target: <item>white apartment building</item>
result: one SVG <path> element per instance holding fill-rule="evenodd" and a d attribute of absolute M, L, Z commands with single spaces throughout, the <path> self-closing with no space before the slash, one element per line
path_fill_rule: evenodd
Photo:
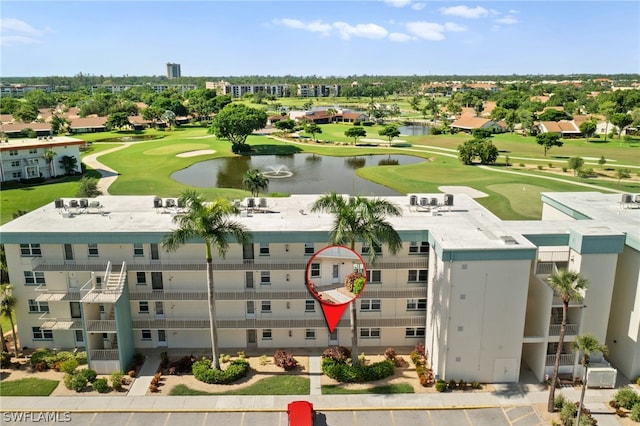
<path fill-rule="evenodd" d="M 80 147 L 85 145 L 86 141 L 64 136 L 54 136 L 37 138 L 13 139 L 6 139 L 0 142 L 0 182 L 13 181 L 42 177 L 47 178 L 65 174 L 59 162 L 63 156 L 71 156 L 76 158 L 79 172 L 80 164 Z M 56 154 L 50 164 L 44 157 L 45 152 L 51 150 Z"/>
<path fill-rule="evenodd" d="M 286 97 L 290 96 L 290 84 L 232 84 L 223 80 L 217 82 L 205 82 L 205 89 L 216 90 L 218 95 L 229 95 L 233 98 L 239 98 L 247 94 L 255 94 L 262 92 L 270 96 L 281 97 Z"/>
<path fill-rule="evenodd" d="M 578 333 L 593 333 L 610 347 L 609 360 L 628 378 L 640 376 L 640 288 L 640 200 L 585 191 L 581 193 L 545 193 L 542 221 L 502 221 L 465 194 L 420 194 L 387 198 L 401 207 L 403 216 L 389 219 L 403 239 L 403 249 L 392 256 L 383 245 L 374 265 L 366 257 L 371 248 L 356 244 L 366 263 L 368 283 L 357 299 L 359 344 L 364 352 L 369 347 L 411 347 L 423 341 L 435 373 L 440 378 L 486 382 L 517 382 L 523 369 L 529 369 L 541 380 L 551 372 L 558 336 L 558 310 L 562 306 L 544 280 L 557 268 L 567 267 L 580 272 L 591 282 L 582 304 L 571 304 L 561 372 L 580 375 L 579 359 L 569 348 Z M 102 196 L 81 204 L 67 198 L 41 207 L 2 226 L 0 230 L 17 302 L 16 316 L 23 347 L 85 348 L 92 368 L 104 372 L 125 368 L 137 350 L 157 348 L 206 348 L 209 344 L 206 276 L 203 243 L 194 241 L 171 253 L 161 246 L 162 237 L 173 229 L 172 218 L 181 211 L 173 199 L 158 200 L 151 196 Z M 345 313 L 334 333 L 329 333 L 319 303 L 307 289 L 305 274 L 312 255 L 328 245 L 332 216 L 309 211 L 317 195 L 296 195 L 286 198 L 241 200 L 242 215 L 237 218 L 254 234 L 250 245 L 231 244 L 224 260 L 214 255 L 214 276 L 217 300 L 217 324 L 221 348 L 240 348 L 267 353 L 278 348 L 317 348 L 318 352 L 330 345 L 350 346 L 349 316 Z M 309 267 L 318 283 L 336 267 L 321 264 Z"/>

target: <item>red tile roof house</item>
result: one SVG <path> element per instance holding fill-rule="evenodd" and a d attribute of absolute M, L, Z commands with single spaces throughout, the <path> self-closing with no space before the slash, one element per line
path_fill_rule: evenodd
<path fill-rule="evenodd" d="M 78 118 L 70 120 L 71 121 L 70 128 L 70 133 L 89 133 L 102 132 L 106 131 L 106 117 L 87 117 L 83 118 Z"/>
<path fill-rule="evenodd" d="M 338 113 L 335 117 L 335 121 L 354 123 L 359 123 L 368 119 L 367 115 L 362 113 L 352 112 L 346 112 L 342 113 Z"/>
<path fill-rule="evenodd" d="M 578 127 L 574 121 L 562 120 L 557 122 L 553 121 L 543 121 L 538 124 L 538 129 L 540 133 L 558 133 L 563 138 L 574 137 L 578 137 L 582 135 Z"/>
<path fill-rule="evenodd" d="M 507 129 L 500 123 L 489 119 L 466 115 L 463 115 L 455 121 L 450 125 L 451 128 L 455 128 L 467 133 L 471 133 L 472 130 L 477 129 L 488 129 L 495 133 L 502 133 Z"/>
<path fill-rule="evenodd" d="M 26 123 L 22 122 L 15 122 L 11 123 L 0 123 L 0 132 L 2 132 L 8 137 L 19 137 L 23 129 L 30 129 L 34 130 L 37 136 L 46 136 L 50 135 L 51 131 L 51 126 L 49 123 L 37 122 Z"/>

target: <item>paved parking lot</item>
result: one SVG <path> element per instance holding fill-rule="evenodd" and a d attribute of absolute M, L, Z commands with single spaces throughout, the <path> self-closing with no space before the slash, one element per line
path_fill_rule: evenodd
<path fill-rule="evenodd" d="M 503 406 L 505 407 L 452 410 L 423 410 L 367 411 L 318 411 L 313 426 L 402 426 L 406 425 L 445 426 L 535 426 L 543 424 L 531 406 Z M 121 412 L 86 413 L 70 413 L 71 422 L 63 424 L 90 426 L 127 426 L 172 425 L 203 426 L 207 425 L 228 426 L 288 426 L 286 412 L 267 412 L 251 411 L 249 412 L 210 412 L 206 413 L 190 412 L 159 413 Z M 31 422 L 5 422 L 3 417 L 3 424 L 11 424 L 22 425 L 31 424 L 46 425 L 43 421 Z M 50 425 L 58 425 L 62 423 L 51 422 Z"/>

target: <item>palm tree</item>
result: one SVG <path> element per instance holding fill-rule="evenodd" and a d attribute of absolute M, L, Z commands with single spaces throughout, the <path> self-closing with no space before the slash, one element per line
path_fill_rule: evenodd
<path fill-rule="evenodd" d="M 187 213 L 175 216 L 173 220 L 179 227 L 172 232 L 165 235 L 162 241 L 162 245 L 169 250 L 174 251 L 192 239 L 203 239 L 205 244 L 210 328 L 210 334 L 212 349 L 212 368 L 221 369 L 218 357 L 218 340 L 216 323 L 215 298 L 215 292 L 213 276 L 212 246 L 217 248 L 219 255 L 224 259 L 231 237 L 241 243 L 249 241 L 250 235 L 243 225 L 229 219 L 231 215 L 239 214 L 237 208 L 225 199 L 218 199 L 206 204 L 203 197 L 192 190 L 187 190 L 180 195 L 179 202 L 187 207 Z"/>
<path fill-rule="evenodd" d="M 15 329 L 15 326 L 12 314 L 13 314 L 16 303 L 16 298 L 12 295 L 13 289 L 13 285 L 6 283 L 0 286 L 0 316 L 4 317 L 8 319 L 11 325 L 15 354 L 16 358 L 18 355 L 18 347 Z M 2 336 L 2 340 L 4 340 L 4 336 Z"/>
<path fill-rule="evenodd" d="M 261 190 L 266 190 L 268 187 L 269 179 L 264 176 L 259 170 L 255 169 L 251 169 L 246 172 L 243 177 L 242 183 L 244 188 L 250 191 L 254 197 L 258 197 Z"/>
<path fill-rule="evenodd" d="M 580 425 L 580 418 L 583 407 L 583 404 L 585 393 L 587 386 L 587 373 L 591 355 L 597 354 L 601 354 L 605 355 L 608 351 L 607 346 L 599 343 L 598 339 L 593 334 L 583 334 L 577 336 L 575 341 L 572 344 L 572 348 L 579 353 L 582 352 L 582 356 L 581 363 L 583 367 L 583 374 L 582 387 L 577 416 L 576 425 Z"/>
<path fill-rule="evenodd" d="M 51 149 L 49 149 L 44 152 L 43 157 L 46 161 L 49 166 L 50 176 L 52 178 L 56 177 L 55 176 L 55 164 L 54 160 L 56 155 L 54 151 Z"/>
<path fill-rule="evenodd" d="M 570 301 L 582 302 L 583 298 L 583 294 L 589 282 L 577 272 L 570 271 L 567 269 L 560 269 L 548 278 L 548 284 L 552 289 L 561 299 L 563 304 L 562 319 L 554 366 L 552 382 L 550 386 L 550 390 L 548 404 L 548 412 L 554 412 L 554 407 L 555 391 L 558 379 L 559 368 L 567 322 L 567 314 Z"/>
<path fill-rule="evenodd" d="M 311 209 L 312 212 L 325 212 L 334 215 L 334 222 L 329 235 L 331 244 L 340 245 L 348 244 L 351 250 L 354 250 L 356 240 L 360 240 L 370 248 L 368 253 L 372 264 L 377 259 L 376 247 L 380 247 L 384 243 L 388 244 L 389 251 L 393 254 L 397 253 L 402 246 L 401 238 L 398 233 L 386 219 L 386 216 L 401 216 L 401 211 L 396 205 L 384 199 L 374 198 L 370 199 L 358 196 L 353 196 L 346 198 L 333 192 L 322 196 L 316 200 Z M 352 345 L 352 361 L 354 365 L 358 365 L 358 344 L 356 304 L 351 302 L 350 313 Z"/>

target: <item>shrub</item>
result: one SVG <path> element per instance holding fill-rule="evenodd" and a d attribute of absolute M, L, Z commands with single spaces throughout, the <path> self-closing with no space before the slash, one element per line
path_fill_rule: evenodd
<path fill-rule="evenodd" d="M 464 390 L 466 390 L 467 384 L 465 380 L 461 379 L 458 383 L 457 385 L 459 389 Z"/>
<path fill-rule="evenodd" d="M 525 164 L 523 163 L 519 163 L 519 167 L 525 167 Z"/>
<path fill-rule="evenodd" d="M 559 393 L 555 396 L 554 401 L 554 408 L 557 410 L 561 410 L 563 406 L 567 400 L 563 394 Z"/>
<path fill-rule="evenodd" d="M 105 378 L 98 378 L 100 379 L 96 379 L 92 384 L 92 387 L 97 391 L 100 393 L 106 393 L 109 387 L 108 384 L 108 380 Z"/>
<path fill-rule="evenodd" d="M 568 168 L 566 167 L 562 167 L 562 170 L 565 174 L 568 170 Z"/>
<path fill-rule="evenodd" d="M 39 372 L 43 372 L 48 370 L 49 369 L 48 364 L 44 361 L 40 361 L 35 364 L 34 369 Z"/>
<path fill-rule="evenodd" d="M 249 362 L 243 359 L 239 359 L 231 361 L 230 365 L 224 370 L 211 369 L 211 360 L 204 358 L 194 363 L 192 369 L 194 377 L 198 380 L 210 384 L 227 384 L 232 383 L 246 376 L 249 370 Z"/>
<path fill-rule="evenodd" d="M 407 364 L 403 357 L 399 356 L 396 356 L 393 360 L 395 367 L 403 367 L 407 365 Z"/>
<path fill-rule="evenodd" d="M 396 356 L 396 352 L 394 348 L 389 348 L 385 350 L 384 354 L 385 358 L 393 361 L 394 360 Z"/>
<path fill-rule="evenodd" d="M 543 170 L 543 166 L 541 165 L 537 165 L 537 169 L 539 170 Z"/>
<path fill-rule="evenodd" d="M 73 375 L 71 381 L 71 388 L 75 390 L 77 392 L 82 392 L 85 388 L 87 385 L 87 380 L 82 374 L 78 373 L 74 374 Z"/>
<path fill-rule="evenodd" d="M 346 363 L 340 363 L 330 358 L 323 358 L 322 363 L 322 370 L 325 375 L 343 383 L 348 383 L 381 380 L 394 374 L 394 363 L 390 360 L 386 360 L 368 365 L 350 365 Z"/>
<path fill-rule="evenodd" d="M 86 351 L 82 351 L 75 354 L 75 359 L 78 361 L 79 365 L 86 365 L 88 361 L 87 360 L 87 355 Z"/>
<path fill-rule="evenodd" d="M 32 368 L 35 368 L 36 366 L 39 362 L 43 362 L 45 358 L 50 356 L 53 354 L 51 350 L 47 348 L 39 348 L 32 354 L 30 360 L 30 364 Z M 40 371 L 45 371 L 43 370 L 37 370 Z"/>
<path fill-rule="evenodd" d="M 0 355 L 0 368 L 9 368 L 11 365 L 11 354 L 8 352 L 1 352 Z"/>
<path fill-rule="evenodd" d="M 290 370 L 296 367 L 298 363 L 293 356 L 286 351 L 282 349 L 278 349 L 274 354 L 274 361 L 277 366 L 282 368 L 286 370 Z"/>
<path fill-rule="evenodd" d="M 159 392 L 159 389 L 157 384 L 152 384 L 154 383 L 150 384 L 149 389 L 150 392 L 155 393 Z"/>
<path fill-rule="evenodd" d="M 442 392 L 446 391 L 447 387 L 446 382 L 443 380 L 437 380 L 435 384 L 435 387 L 436 391 L 441 392 Z"/>
<path fill-rule="evenodd" d="M 355 294 L 359 294 L 356 291 L 356 281 L 358 281 L 359 290 L 362 290 L 362 286 L 364 285 L 364 275 L 358 272 L 352 272 L 347 275 L 344 280 L 344 286 L 346 290 Z"/>
<path fill-rule="evenodd" d="M 128 371 L 127 375 L 132 378 L 134 378 L 136 376 L 136 372 L 135 370 L 132 370 Z"/>
<path fill-rule="evenodd" d="M 93 383 L 96 381 L 97 377 L 97 372 L 94 370 L 87 368 L 88 369 L 84 369 L 80 370 L 78 374 L 82 375 L 89 383 Z"/>
<path fill-rule="evenodd" d="M 70 359 L 68 359 L 59 363 L 59 368 L 58 366 L 59 371 L 66 373 L 73 374 L 74 372 L 77 368 L 79 364 L 77 360 L 74 358 Z"/>
<path fill-rule="evenodd" d="M 566 400 L 562 406 L 560 413 L 560 418 L 563 425 L 572 425 L 575 423 L 575 419 L 577 412 L 577 408 L 576 410 L 575 404 L 570 401 Z"/>
<path fill-rule="evenodd" d="M 481 389 L 481 386 L 479 382 L 477 381 L 473 381 L 471 385 L 472 388 L 475 389 Z"/>
<path fill-rule="evenodd" d="M 226 363 L 230 362 L 231 358 L 231 356 L 226 354 L 221 354 L 219 357 L 220 364 L 221 363 Z"/>
<path fill-rule="evenodd" d="M 111 384 L 114 390 L 119 391 L 123 390 L 122 389 L 122 380 L 124 376 L 122 372 L 120 371 L 113 371 L 110 376 Z"/>
<path fill-rule="evenodd" d="M 640 386 L 640 375 L 636 380 L 636 385 Z"/>
<path fill-rule="evenodd" d="M 68 373 L 64 375 L 63 382 L 63 383 L 66 388 L 68 389 L 72 389 L 72 383 L 73 375 Z"/>
<path fill-rule="evenodd" d="M 454 390 L 455 390 L 457 386 L 457 382 L 453 379 L 450 379 L 449 383 L 448 384 L 449 389 Z"/>
<path fill-rule="evenodd" d="M 337 346 L 335 347 L 327 348 L 322 354 L 323 359 L 327 358 L 332 360 L 338 363 L 346 363 L 347 359 L 351 358 L 351 352 L 348 348 L 341 346 Z"/>
<path fill-rule="evenodd" d="M 268 357 L 264 354 L 259 357 L 259 362 L 261 366 L 265 366 L 268 362 Z"/>
<path fill-rule="evenodd" d="M 630 417 L 634 422 L 640 422 L 640 402 L 638 402 L 632 407 Z"/>
<path fill-rule="evenodd" d="M 238 358 L 243 359 L 247 358 L 246 357 L 246 355 L 245 351 L 238 351 L 237 354 Z"/>
<path fill-rule="evenodd" d="M 358 361 L 359 363 L 364 365 L 366 362 L 366 356 L 364 352 L 358 356 Z"/>
<path fill-rule="evenodd" d="M 195 362 L 195 358 L 192 354 L 188 356 L 184 356 L 177 360 L 169 363 L 168 366 L 170 374 L 185 374 L 191 372 L 193 363 Z"/>
<path fill-rule="evenodd" d="M 621 407 L 630 410 L 632 409 L 634 405 L 640 402 L 640 397 L 633 389 L 629 387 L 625 387 L 617 391 L 615 395 L 614 394 L 614 399 L 620 408 Z"/>

